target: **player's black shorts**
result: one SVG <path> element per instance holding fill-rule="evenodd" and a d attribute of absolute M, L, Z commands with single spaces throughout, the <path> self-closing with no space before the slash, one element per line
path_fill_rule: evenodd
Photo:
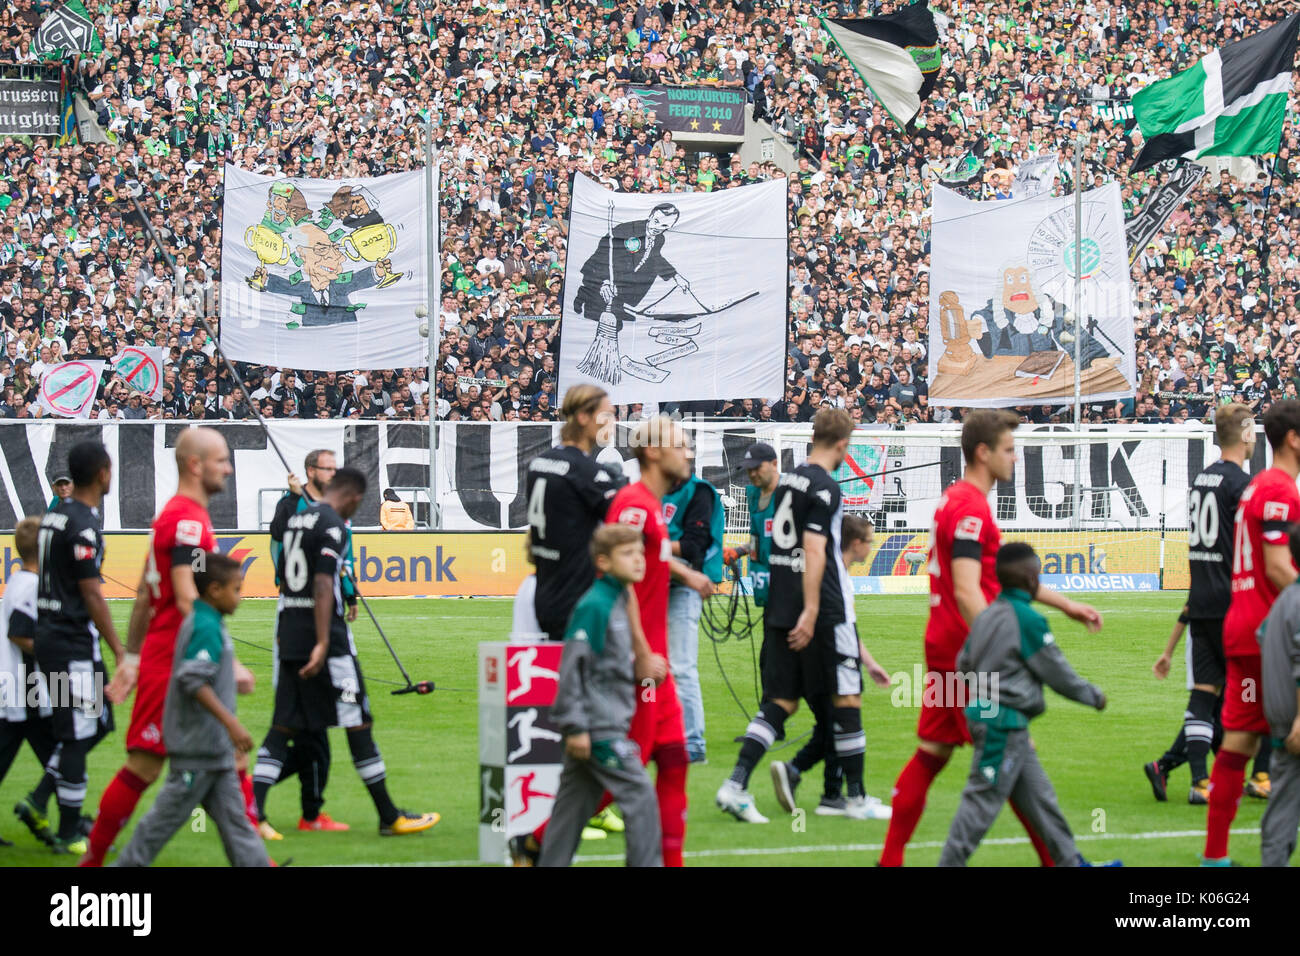
<path fill-rule="evenodd" d="M 760 657 L 760 665 L 764 696 L 769 699 L 795 700 L 825 695 L 853 695 L 862 693 L 860 657 L 855 626 L 850 622 L 815 627 L 812 641 L 801 651 L 793 651 L 788 644 L 789 629 L 771 626 L 765 620 L 763 645 Z"/>
<path fill-rule="evenodd" d="M 51 699 L 51 729 L 57 741 L 81 741 L 103 736 L 115 729 L 113 714 L 104 692 L 108 682 L 106 669 L 102 660 L 84 659 L 71 659 L 50 655 L 38 655 L 38 663 L 45 676 Z"/>
<path fill-rule="evenodd" d="M 1187 658 L 1187 685 L 1199 684 L 1223 687 L 1226 679 L 1226 663 L 1223 640 L 1223 619 L 1192 619 L 1189 623 L 1189 635 L 1186 652 Z"/>
<path fill-rule="evenodd" d="M 327 658 L 326 665 L 314 677 L 302 678 L 298 671 L 306 664 L 305 660 L 280 660 L 272 724 L 295 730 L 320 730 L 333 726 L 348 728 L 357 727 L 371 722 L 372 718 L 358 661 L 353 655 L 340 655 Z"/>

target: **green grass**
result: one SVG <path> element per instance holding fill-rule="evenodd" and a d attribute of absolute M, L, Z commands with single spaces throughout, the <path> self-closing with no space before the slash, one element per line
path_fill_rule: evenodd
<path fill-rule="evenodd" d="M 394 697 L 374 678 L 397 679 L 396 669 L 364 613 L 356 634 L 376 716 L 376 738 L 387 763 L 390 792 L 400 807 L 441 812 L 442 823 L 421 836 L 379 839 L 374 809 L 352 766 L 342 730 L 330 731 L 334 757 L 325 809 L 354 828 L 349 833 L 297 834 L 297 780 L 275 787 L 269 801 L 269 817 L 286 839 L 269 845 L 277 858 L 292 857 L 296 865 L 357 864 L 425 864 L 476 859 L 478 810 L 476 652 L 478 641 L 502 639 L 510 627 L 509 600 L 392 600 L 371 602 L 414 680 L 435 679 L 440 689 L 430 697 Z M 1106 628 L 1096 636 L 1053 613 L 1053 630 L 1076 670 L 1108 692 L 1110 707 L 1100 714 L 1050 694 L 1047 714 L 1032 724 L 1038 750 L 1084 853 L 1095 860 L 1119 856 L 1129 865 L 1194 865 L 1202 847 L 1205 808 L 1186 805 L 1187 769 L 1174 772 L 1169 804 L 1155 803 L 1140 766 L 1162 753 L 1178 729 L 1186 697 L 1181 652 L 1167 681 L 1156 681 L 1150 670 L 1182 603 L 1183 594 L 1099 595 L 1094 602 L 1106 615 Z M 814 816 L 820 772 L 815 770 L 799 795 L 809 811 L 802 827 L 781 815 L 772 795 L 765 761 L 756 771 L 752 788 L 769 826 L 742 825 L 716 810 L 712 795 L 735 759 L 735 743 L 755 704 L 749 642 L 732 642 L 719 647 L 723 665 L 746 706 L 743 713 L 728 693 L 707 640 L 700 653 L 709 736 L 710 763 L 691 768 L 687 865 L 865 865 L 875 861 L 887 824 Z M 875 657 L 893 674 L 920 663 L 927 597 L 859 597 L 859 627 Z M 864 698 L 868 792 L 887 798 L 898 771 L 915 749 L 916 710 L 892 706 L 890 692 L 872 688 Z M 936 781 L 907 859 L 910 865 L 935 864 L 969 766 L 969 750 L 963 750 Z M 8 809 L 35 781 L 39 766 L 24 749 L 0 788 L 0 834 L 17 845 L 0 850 L 0 863 L 12 865 L 72 865 L 38 847 Z M 980 865 L 1032 865 L 1037 861 L 1013 815 L 1004 811 L 991 832 L 988 842 L 971 861 Z M 241 700 L 241 718 L 259 742 L 267 727 L 271 702 L 270 653 L 240 644 L 240 655 L 260 680 L 256 694 Z M 217 834 L 184 831 L 176 836 L 157 861 L 161 865 L 224 865 Z M 90 754 L 88 813 L 124 757 L 122 745 L 129 710 L 117 709 L 118 731 Z M 267 645 L 275 606 L 271 601 L 248 601 L 231 621 L 234 637 Z M 1258 836 L 1240 833 L 1233 838 L 1233 856 L 1247 865 L 1259 863 Z M 1235 828 L 1257 828 L 1265 804 L 1244 798 Z M 621 855 L 622 839 L 613 838 L 583 845 L 586 856 Z M 786 725 L 791 739 L 809 729 L 809 719 L 801 711 Z M 123 628 L 129 605 L 115 601 L 114 615 Z M 779 752 L 776 759 L 789 759 L 793 748 Z M 152 801 L 148 793 L 135 817 Z"/>

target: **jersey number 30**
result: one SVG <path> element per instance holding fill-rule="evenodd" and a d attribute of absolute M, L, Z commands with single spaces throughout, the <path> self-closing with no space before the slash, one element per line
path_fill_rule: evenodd
<path fill-rule="evenodd" d="M 1189 516 L 1189 547 L 1194 548 L 1201 547 L 1210 548 L 1216 545 L 1220 525 L 1217 501 L 1212 494 L 1204 494 L 1199 490 L 1193 490 L 1189 496 L 1188 512 Z"/>

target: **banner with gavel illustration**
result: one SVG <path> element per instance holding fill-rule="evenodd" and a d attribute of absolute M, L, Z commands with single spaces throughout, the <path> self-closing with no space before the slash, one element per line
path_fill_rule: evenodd
<path fill-rule="evenodd" d="M 944 350 L 938 361 L 938 371 L 942 374 L 967 375 L 976 365 L 976 356 L 970 344 L 971 340 L 978 340 L 982 333 L 982 325 L 978 319 L 967 320 L 957 294 L 952 291 L 943 291 L 939 297 L 939 321 Z"/>

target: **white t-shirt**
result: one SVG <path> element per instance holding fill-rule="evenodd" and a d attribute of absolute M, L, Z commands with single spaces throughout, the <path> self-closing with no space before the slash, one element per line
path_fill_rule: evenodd
<path fill-rule="evenodd" d="M 24 722 L 27 716 L 26 703 L 28 695 L 27 673 L 21 649 L 8 639 L 10 617 L 16 611 L 24 612 L 34 623 L 37 615 L 36 605 L 38 580 L 36 573 L 19 569 L 8 580 L 0 607 L 0 718 L 12 722 Z M 50 714 L 49 700 L 43 677 L 39 677 L 40 693 L 39 701 L 42 717 Z"/>

